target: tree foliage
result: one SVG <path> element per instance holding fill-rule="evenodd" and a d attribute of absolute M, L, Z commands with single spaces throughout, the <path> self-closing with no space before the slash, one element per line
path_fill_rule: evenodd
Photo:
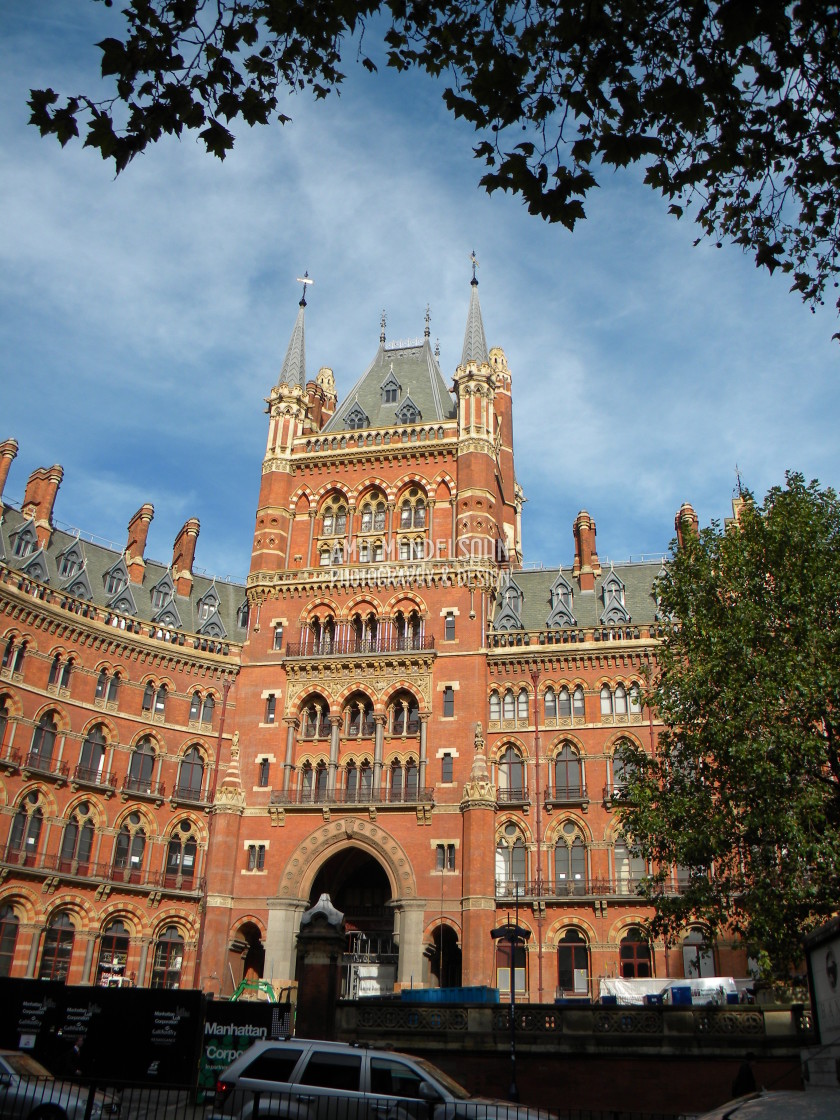
<path fill-rule="evenodd" d="M 449 79 L 442 96 L 452 113 L 471 122 L 480 136 L 474 152 L 486 165 L 482 186 L 519 193 L 531 213 L 574 228 L 599 169 L 643 163 L 648 184 L 663 194 L 678 217 L 690 206 L 705 236 L 730 239 L 754 255 L 757 265 L 790 273 L 791 284 L 813 308 L 837 273 L 840 230 L 840 42 L 838 5 L 819 0 L 755 0 L 493 0 L 127 0 L 125 36 L 100 42 L 102 77 L 115 81 L 114 95 L 60 97 L 53 89 L 31 91 L 32 123 L 64 143 L 84 130 L 84 143 L 114 162 L 118 171 L 162 135 L 197 130 L 208 151 L 223 159 L 234 143 L 233 123 L 264 124 L 279 111 L 281 93 L 307 89 L 321 99 L 342 83 L 344 54 L 376 70 L 363 33 L 367 24 L 383 32 L 384 61 L 399 70 L 415 67 Z"/>
<path fill-rule="evenodd" d="M 655 868 L 646 887 L 656 904 L 654 930 L 673 936 L 690 921 L 699 921 L 711 931 L 732 930 L 751 946 L 765 950 L 778 970 L 801 958 L 801 937 L 840 907 L 840 502 L 834 491 L 789 473 L 784 488 L 773 488 L 759 508 L 748 496 L 737 523 L 686 535 L 657 585 L 661 608 L 673 621 L 658 656 L 658 673 L 645 700 L 664 722 L 655 758 L 636 750 L 620 816 L 628 836 Z M 676 865 L 690 875 L 685 891 L 677 895 L 664 893 L 664 884 Z"/>

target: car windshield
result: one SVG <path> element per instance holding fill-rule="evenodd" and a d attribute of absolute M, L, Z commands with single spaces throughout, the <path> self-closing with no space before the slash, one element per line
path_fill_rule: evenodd
<path fill-rule="evenodd" d="M 469 1098 L 471 1095 L 465 1088 L 452 1078 L 430 1062 L 422 1058 L 413 1056 L 411 1060 L 435 1080 L 446 1088 L 455 1098 L 464 1100 Z"/>
<path fill-rule="evenodd" d="M 24 1053 L 4 1053 L 1 1060 L 17 1075 L 26 1078 L 48 1078 L 52 1079 L 53 1075 L 38 1062 L 29 1055 Z"/>

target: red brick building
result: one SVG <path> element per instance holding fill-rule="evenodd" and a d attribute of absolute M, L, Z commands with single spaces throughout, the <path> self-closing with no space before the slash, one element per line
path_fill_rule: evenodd
<path fill-rule="evenodd" d="M 626 738 L 655 750 L 657 723 L 639 704 L 639 684 L 657 654 L 657 606 L 651 590 L 660 562 L 601 567 L 593 519 L 583 510 L 574 521 L 570 564 L 553 570 L 523 568 L 521 538 L 522 494 L 515 479 L 511 372 L 502 349 L 487 349 L 476 281 L 472 282 L 462 358 L 448 386 L 426 332 L 416 342 L 390 344 L 383 323 L 374 359 L 339 404 L 332 369 L 307 378 L 303 300 L 268 412 L 269 421 L 250 571 L 245 587 L 193 573 L 199 521 L 185 523 L 166 566 L 143 556 L 153 507 L 146 504 L 132 517 L 121 553 L 54 528 L 53 509 L 63 470 L 57 466 L 31 474 L 20 510 L 4 503 L 0 550 L 0 974 L 64 977 L 70 982 L 197 986 L 225 995 L 246 975 L 262 975 L 281 987 L 293 984 L 299 917 L 324 893 L 347 916 L 344 992 L 349 996 L 414 985 L 509 985 L 509 945 L 490 934 L 511 917 L 531 935 L 515 952 L 516 992 L 533 1000 L 591 993 L 602 976 L 682 976 L 685 969 L 743 974 L 744 962 L 728 945 L 706 945 L 699 929 L 668 950 L 642 937 L 647 910 L 634 891 L 644 868 L 626 847 L 612 808 L 622 778 L 619 746 Z M 0 444 L 0 495 L 18 446 Z M 677 514 L 677 532 L 697 518 L 687 504 Z"/>

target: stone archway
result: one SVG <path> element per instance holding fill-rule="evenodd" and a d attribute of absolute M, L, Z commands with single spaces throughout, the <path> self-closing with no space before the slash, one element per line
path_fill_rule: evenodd
<path fill-rule="evenodd" d="M 347 897 L 352 905 L 357 884 L 366 874 L 376 886 L 378 905 L 389 912 L 388 930 L 384 919 L 380 920 L 378 931 L 391 938 L 395 957 L 395 986 L 417 982 L 423 973 L 423 925 L 425 902 L 417 898 L 416 881 L 409 857 L 401 845 L 376 822 L 350 817 L 322 824 L 300 842 L 290 855 L 280 880 L 276 897 L 268 901 L 269 914 L 265 958 L 267 971 L 275 982 L 285 986 L 294 980 L 296 941 L 302 915 L 318 898 L 313 896 L 325 890 L 339 910 L 343 908 L 332 892 L 348 891 Z M 374 926 L 366 932 L 377 932 Z"/>

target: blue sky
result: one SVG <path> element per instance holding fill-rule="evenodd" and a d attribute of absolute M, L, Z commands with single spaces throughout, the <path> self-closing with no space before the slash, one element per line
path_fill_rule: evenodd
<path fill-rule="evenodd" d="M 145 500 L 156 506 L 146 554 L 167 562 L 175 534 L 190 515 L 201 519 L 196 565 L 222 577 L 245 578 L 267 428 L 263 401 L 277 377 L 296 315 L 303 269 L 313 277 L 306 317 L 308 373 L 331 365 L 342 396 L 376 352 L 381 309 L 387 310 L 389 339 L 420 336 L 427 302 L 446 378 L 460 358 L 469 295 L 470 251 L 479 257 L 480 294 L 488 344 L 503 346 L 513 372 L 517 475 L 528 499 L 524 516 L 526 561 L 569 565 L 573 556 L 572 521 L 583 507 L 596 519 L 601 561 L 665 553 L 680 503 L 691 500 L 703 523 L 728 515 L 736 474 L 760 496 L 792 468 L 835 488 L 840 481 L 837 379 L 840 356 L 831 309 L 812 316 L 779 275 L 770 278 L 734 247 L 693 246 L 697 227 L 666 216 L 666 204 L 641 184 L 641 172 L 605 173 L 587 205 L 589 217 L 573 234 L 529 216 L 516 198 L 481 192 L 470 127 L 449 119 L 433 81 L 421 76 L 369 75 L 351 63 L 342 95 L 316 104 L 308 96 L 289 97 L 290 125 L 238 131 L 236 148 L 222 164 L 191 137 L 157 144 L 116 180 L 110 166 L 78 144 L 62 149 L 27 125 L 27 89 L 49 85 L 65 93 L 96 88 L 99 53 L 91 44 L 118 28 L 120 15 L 88 0 L 32 0 L 0 6 L 0 439 L 13 435 L 21 445 L 5 493 L 19 501 L 31 470 L 57 462 L 66 468 L 55 517 L 123 547 L 128 519 Z"/>

